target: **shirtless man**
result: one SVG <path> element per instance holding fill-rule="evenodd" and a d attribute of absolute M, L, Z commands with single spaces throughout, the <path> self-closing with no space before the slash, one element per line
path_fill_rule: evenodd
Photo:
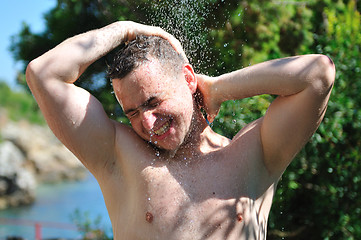
<path fill-rule="evenodd" d="M 75 154 L 97 179 L 102 190 L 116 240 L 160 239 L 164 240 L 227 239 L 265 239 L 269 212 L 277 182 L 288 165 L 318 127 L 325 112 L 335 75 L 334 65 L 328 57 L 321 55 L 308 55 L 269 61 L 216 77 L 195 74 L 191 66 L 187 61 L 178 41 L 161 29 L 130 22 L 116 22 L 105 27 L 70 38 L 30 63 L 27 69 L 27 81 L 49 125 L 57 137 Z M 130 41 L 141 35 L 161 37 L 140 37 L 137 45 L 132 44 L 115 59 L 115 64 L 110 71 L 116 96 L 124 111 L 131 121 L 132 128 L 108 118 L 101 105 L 91 94 L 73 84 L 89 65 L 125 41 Z M 212 131 L 200 111 L 195 96 L 197 89 L 202 93 L 203 106 L 212 120 L 216 115 L 222 102 L 227 100 L 244 98 L 262 94 L 278 95 L 263 117 L 247 125 L 231 140 Z"/>

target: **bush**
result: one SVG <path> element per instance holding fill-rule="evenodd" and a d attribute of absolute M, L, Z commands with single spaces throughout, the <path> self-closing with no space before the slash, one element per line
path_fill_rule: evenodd
<path fill-rule="evenodd" d="M 324 53 L 332 58 L 336 66 L 336 80 L 325 117 L 319 128 L 310 141 L 286 171 L 280 183 L 272 210 L 270 229 L 283 229 L 289 233 L 297 233 L 295 238 L 290 237 L 286 239 L 361 239 L 361 233 L 361 198 L 360 194 L 361 170 L 360 160 L 361 144 L 361 63 L 360 54 L 361 38 L 360 15 L 355 6 L 355 1 L 351 0 L 347 5 L 339 0 L 336 5 L 329 3 L 324 10 L 325 31 L 315 35 L 315 42 L 308 52 Z"/>
<path fill-rule="evenodd" d="M 6 112 L 9 118 L 14 121 L 18 121 L 23 119 L 27 119 L 30 123 L 44 124 L 45 122 L 37 104 L 33 97 L 27 93 L 18 91 L 11 90 L 9 86 L 4 82 L 0 81 L 0 107 L 6 110 Z"/>
<path fill-rule="evenodd" d="M 103 227 L 101 223 L 102 220 L 101 215 L 94 219 L 90 219 L 89 212 L 81 212 L 81 211 L 77 209 L 71 216 L 72 221 L 76 224 L 78 230 L 82 235 L 82 240 L 110 240 L 114 239 L 110 237 L 104 229 L 104 225 Z"/>

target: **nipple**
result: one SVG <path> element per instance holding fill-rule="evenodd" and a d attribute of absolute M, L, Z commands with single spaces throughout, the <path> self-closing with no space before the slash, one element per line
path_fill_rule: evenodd
<path fill-rule="evenodd" d="M 243 221 L 243 217 L 241 213 L 239 213 L 238 212 L 237 217 L 238 222 L 242 222 Z"/>
<path fill-rule="evenodd" d="M 152 213 L 148 212 L 147 211 L 145 218 L 147 222 L 152 223 L 153 219 L 153 217 Z"/>

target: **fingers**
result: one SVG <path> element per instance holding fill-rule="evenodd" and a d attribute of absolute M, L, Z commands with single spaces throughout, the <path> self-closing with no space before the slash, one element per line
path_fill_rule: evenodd
<path fill-rule="evenodd" d="M 210 124 L 213 122 L 216 116 L 212 115 L 214 116 L 207 115 L 207 119 Z"/>
<path fill-rule="evenodd" d="M 194 96 L 197 104 L 199 108 L 205 108 L 203 96 L 199 88 L 198 87 L 195 94 L 194 92 Z"/>
<path fill-rule="evenodd" d="M 207 114 L 207 119 L 209 123 L 213 122 L 216 117 L 218 114 L 220 107 L 221 103 L 217 101 L 217 99 L 215 95 L 214 94 L 215 91 L 213 89 L 214 79 L 211 77 L 204 75 L 200 74 L 196 74 L 198 87 L 197 90 L 196 94 L 196 99 L 199 106 L 203 108 Z"/>
<path fill-rule="evenodd" d="M 203 108 L 206 114 L 206 118 L 209 124 L 213 122 L 215 118 L 218 114 L 218 110 L 214 110 L 210 109 L 208 104 L 206 103 L 203 95 L 200 89 L 198 87 L 197 90 L 195 94 L 194 93 L 195 100 L 199 108 L 199 109 Z"/>
<path fill-rule="evenodd" d="M 156 32 L 155 36 L 161 37 L 165 39 L 170 43 L 177 53 L 179 53 L 188 63 L 188 60 L 186 56 L 182 46 L 179 40 L 177 39 L 172 35 L 162 29 L 163 28 L 157 27 L 153 27 L 156 28 Z"/>
<path fill-rule="evenodd" d="M 207 115 L 207 119 L 209 123 L 212 123 L 214 121 L 218 114 L 219 110 L 218 108 L 216 111 L 207 111 L 206 109 Z"/>
<path fill-rule="evenodd" d="M 181 44 L 178 39 L 177 39 L 172 35 L 167 32 L 161 28 L 160 27 L 150 26 L 133 22 L 129 22 L 128 28 L 129 26 L 128 40 L 132 40 L 136 38 L 137 35 L 142 35 L 155 36 L 163 38 L 169 42 L 178 54 L 179 53 L 188 63 L 188 60 Z"/>

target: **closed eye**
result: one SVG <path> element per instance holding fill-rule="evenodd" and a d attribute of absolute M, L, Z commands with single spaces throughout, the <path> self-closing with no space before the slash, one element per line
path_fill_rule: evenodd
<path fill-rule="evenodd" d="M 126 114 L 129 119 L 134 117 L 138 115 L 139 111 L 137 110 L 133 111 L 132 111 Z"/>
<path fill-rule="evenodd" d="M 157 107 L 161 102 L 161 100 L 155 97 L 151 97 L 149 100 L 144 103 L 143 107 L 148 109 Z"/>
<path fill-rule="evenodd" d="M 150 102 L 148 106 L 152 108 L 157 107 L 160 103 L 160 101 L 153 101 L 155 102 Z"/>
<path fill-rule="evenodd" d="M 139 114 L 139 109 L 141 109 L 143 111 L 147 109 L 150 109 L 155 108 L 160 105 L 162 101 L 159 99 L 155 97 L 151 97 L 144 103 L 140 106 L 134 109 L 130 109 L 124 112 L 129 119 L 135 117 Z"/>

